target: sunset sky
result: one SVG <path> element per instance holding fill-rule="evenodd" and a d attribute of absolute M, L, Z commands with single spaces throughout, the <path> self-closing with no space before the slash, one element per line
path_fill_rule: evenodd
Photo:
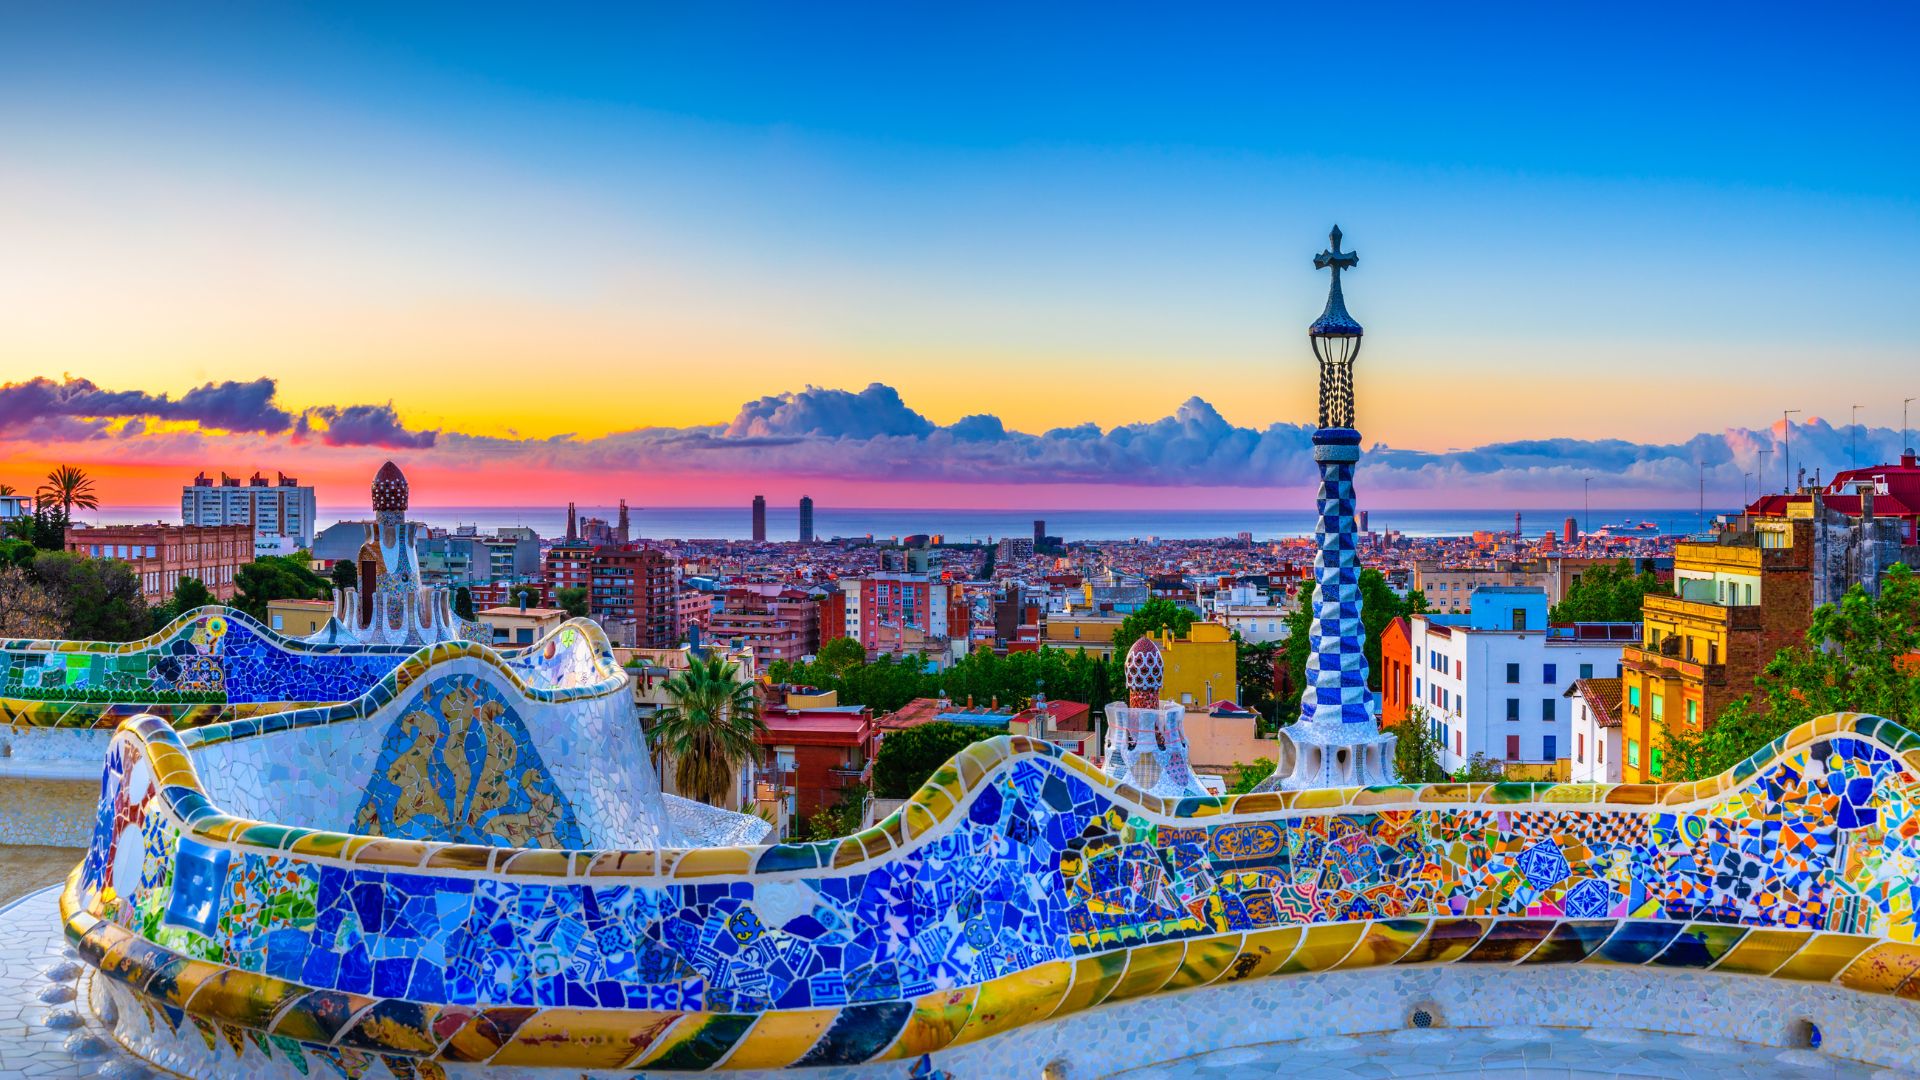
<path fill-rule="evenodd" d="M 501 6 L 46 5 L 10 10 L 0 40 L 0 482 L 30 489 L 53 461 L 86 465 L 119 503 L 167 503 L 198 469 L 279 469 L 356 491 L 385 456 L 403 461 L 421 499 L 438 505 L 607 500 L 704 505 L 808 492 L 844 505 L 1233 506 L 1305 489 L 1314 371 L 1303 333 L 1326 296 L 1310 261 L 1336 220 L 1362 258 L 1346 295 L 1369 336 L 1359 364 L 1360 426 L 1376 451 L 1361 473 L 1382 505 L 1568 505 L 1583 475 L 1606 474 L 1627 503 L 1693 503 L 1702 466 L 1717 494 L 1737 493 L 1793 407 L 1795 458 L 1846 465 L 1857 403 L 1867 451 L 1899 452 L 1902 399 L 1920 395 L 1920 79 L 1913 74 L 1914 8 L 1531 6 L 1463 15 L 1430 5 L 1179 10 L 1161 7 L 631 5 L 520 10 Z"/>

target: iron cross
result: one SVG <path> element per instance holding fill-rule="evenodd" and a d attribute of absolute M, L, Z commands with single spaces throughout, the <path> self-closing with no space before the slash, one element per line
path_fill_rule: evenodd
<path fill-rule="evenodd" d="M 1315 269 L 1332 269 L 1334 285 L 1337 287 L 1340 273 L 1344 270 L 1351 269 L 1357 266 L 1357 252 L 1340 252 L 1342 236 L 1341 230 L 1335 224 L 1330 233 L 1330 250 L 1324 251 L 1314 258 Z"/>

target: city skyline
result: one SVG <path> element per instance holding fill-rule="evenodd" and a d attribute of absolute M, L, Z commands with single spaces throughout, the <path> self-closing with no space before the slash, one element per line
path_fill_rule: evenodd
<path fill-rule="evenodd" d="M 1295 447 L 1313 412 L 1305 328 L 1323 296 L 1304 251 L 1338 220 L 1365 256 L 1352 300 L 1371 342 L 1356 371 L 1370 456 L 1359 477 L 1379 504 L 1566 505 L 1585 473 L 1609 476 L 1628 504 L 1690 504 L 1705 462 L 1710 502 L 1740 494 L 1791 407 L 1795 458 L 1831 470 L 1856 402 L 1879 460 L 1892 459 L 1920 339 L 1920 214 L 1912 199 L 1920 151 L 1885 134 L 1920 98 L 1897 56 L 1913 15 L 1864 9 L 1850 17 L 1848 80 L 1822 78 L 1791 22 L 1661 11 L 1661 36 L 1567 12 L 1383 10 L 1364 47 L 1327 55 L 1346 24 L 1323 14 L 1229 13 L 1202 25 L 1022 12 L 1020 36 L 931 12 L 727 15 L 640 7 L 603 13 L 597 34 L 411 9 L 374 15 L 282 10 L 159 14 L 129 5 L 102 19 L 54 9 L 21 13 L 0 45 L 0 129 L 15 152 L 0 182 L 0 267 L 12 316 L 1 324 L 0 481 L 29 489 L 52 463 L 82 464 L 119 502 L 164 503 L 181 469 L 281 467 L 338 487 L 398 451 L 446 505 L 517 502 L 516 488 L 568 483 L 589 499 L 627 495 L 663 506 L 733 504 L 775 481 L 842 505 L 1216 507 L 1311 492 Z M 70 376 L 100 390 L 95 416 L 37 406 Z M 872 414 L 799 417 L 839 393 Z"/>

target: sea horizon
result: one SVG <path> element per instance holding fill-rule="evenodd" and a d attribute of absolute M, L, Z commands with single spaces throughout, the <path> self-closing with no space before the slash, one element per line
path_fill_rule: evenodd
<path fill-rule="evenodd" d="M 1233 537 L 1248 531 L 1259 541 L 1311 535 L 1317 516 L 1310 509 L 1047 510 L 815 507 L 815 538 L 866 538 L 885 540 L 918 534 L 939 535 L 947 542 L 962 543 L 1032 536 L 1035 519 L 1046 521 L 1046 532 L 1063 540 L 1189 540 Z M 1681 509 L 1657 508 L 1534 509 L 1520 511 L 1524 535 L 1559 534 L 1570 516 L 1582 532 L 1649 521 L 1662 533 L 1694 533 L 1719 514 L 1739 512 L 1734 508 Z M 751 537 L 751 516 L 746 506 L 718 507 L 629 507 L 633 537 L 667 540 L 737 540 Z M 1467 536 L 1477 531 L 1512 531 L 1514 510 L 1366 508 L 1369 530 L 1427 537 Z M 408 518 L 436 528 L 478 527 L 483 533 L 501 527 L 532 527 L 543 539 L 565 536 L 566 507 L 415 506 Z M 82 522 L 101 525 L 179 522 L 178 506 L 114 506 L 78 515 Z M 768 506 L 767 531 L 770 542 L 797 539 L 798 511 L 793 506 Z M 317 516 L 322 528 L 340 521 L 367 520 L 371 513 L 364 508 L 321 506 Z M 577 516 L 615 521 L 618 506 L 578 505 Z"/>

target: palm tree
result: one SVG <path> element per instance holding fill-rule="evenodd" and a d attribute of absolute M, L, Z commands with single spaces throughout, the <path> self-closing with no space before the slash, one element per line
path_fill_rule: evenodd
<path fill-rule="evenodd" d="M 0 483 L 0 496 L 5 496 L 17 494 L 16 490 L 12 485 L 4 483 Z"/>
<path fill-rule="evenodd" d="M 99 503 L 92 479 L 80 468 L 69 465 L 62 465 L 52 469 L 36 494 L 36 499 L 44 505 L 60 505 L 64 518 L 70 521 L 75 508 L 98 509 Z"/>
<path fill-rule="evenodd" d="M 736 666 L 715 656 L 691 658 L 689 669 L 662 684 L 670 702 L 657 716 L 651 733 L 655 751 L 669 753 L 675 760 L 675 782 L 680 795 L 715 806 L 727 796 L 740 763 L 752 756 L 765 729 L 754 684 L 739 679 Z"/>

